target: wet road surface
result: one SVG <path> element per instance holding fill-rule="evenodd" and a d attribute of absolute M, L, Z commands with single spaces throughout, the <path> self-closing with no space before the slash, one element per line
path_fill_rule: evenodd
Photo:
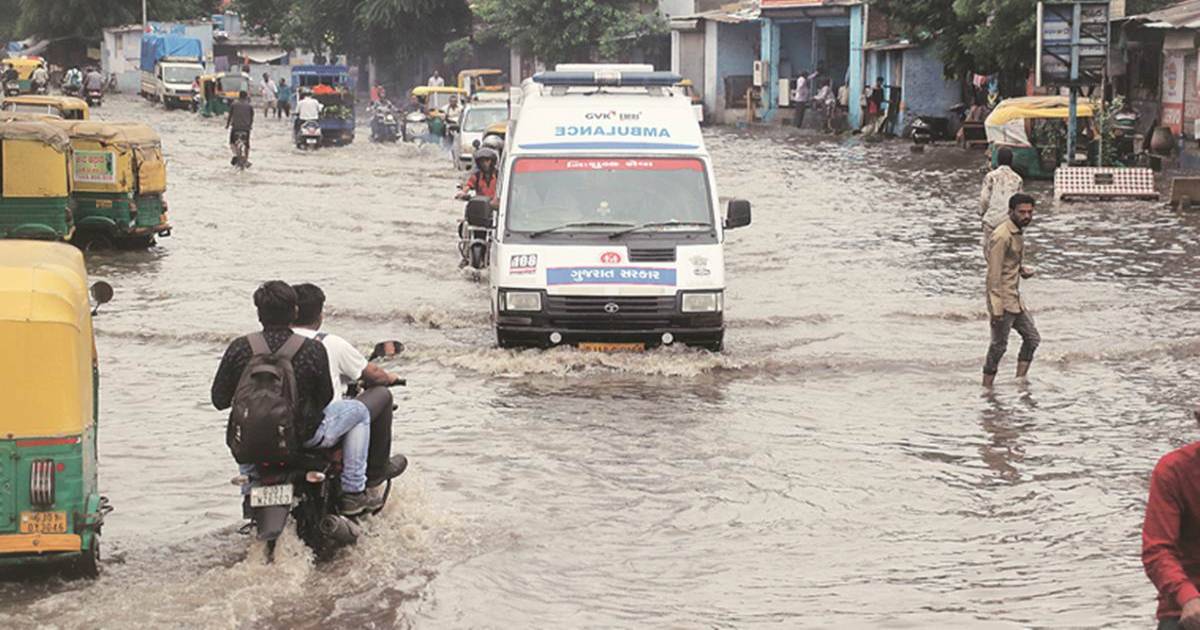
<path fill-rule="evenodd" d="M 1140 570 L 1139 535 L 1148 474 L 1158 456 L 1197 434 L 1189 417 L 1200 349 L 1197 217 L 1150 204 L 1053 204 L 1045 185 L 1026 251 L 1040 275 L 1023 286 L 1044 340 L 1028 385 L 1011 380 L 1018 340 L 1015 334 L 992 395 L 977 386 L 987 335 L 976 203 L 983 158 L 948 148 L 913 156 L 903 144 L 872 146 L 715 129 L 708 137 L 722 195 L 753 200 L 755 225 L 728 235 L 727 351 L 719 356 L 675 347 L 642 355 L 494 349 L 484 284 L 458 270 L 454 226 L 462 211 L 449 156 L 436 148 L 368 144 L 303 154 L 290 146 L 290 124 L 259 121 L 250 171 L 231 170 L 221 123 L 113 97 L 98 116 L 146 120 L 164 135 L 173 235 L 149 251 L 90 253 L 89 272 L 118 288 L 96 323 L 102 367 L 101 486 L 117 508 L 104 527 L 105 575 L 93 584 L 42 580 L 0 583 L 0 627 L 413 627 L 424 628 L 591 627 L 1144 627 L 1152 623 L 1154 591 Z M 225 418 L 207 402 L 210 380 L 227 340 L 256 327 L 250 294 L 259 282 L 276 277 L 321 284 L 329 298 L 326 328 L 367 349 L 377 339 L 400 337 L 410 350 L 390 367 L 407 376 L 394 442 L 412 462 L 386 512 L 368 522 L 369 538 L 320 567 L 293 536 L 284 540 L 276 565 L 263 565 L 262 549 L 238 533 L 240 506 L 223 437 Z"/>

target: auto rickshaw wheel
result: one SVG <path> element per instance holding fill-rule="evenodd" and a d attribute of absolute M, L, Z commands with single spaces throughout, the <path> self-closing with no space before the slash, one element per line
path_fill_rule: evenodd
<path fill-rule="evenodd" d="M 81 556 L 74 561 L 74 565 L 71 572 L 73 577 L 85 579 L 95 579 L 99 577 L 100 573 L 100 563 L 101 555 L 99 534 L 94 534 L 89 549 L 83 551 Z"/>

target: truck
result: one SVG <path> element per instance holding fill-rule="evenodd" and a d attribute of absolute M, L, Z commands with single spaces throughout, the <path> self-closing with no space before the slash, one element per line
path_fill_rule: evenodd
<path fill-rule="evenodd" d="M 309 91 L 324 107 L 320 122 L 323 144 L 347 145 L 353 142 L 355 135 L 355 116 L 354 87 L 348 67 L 343 65 L 298 65 L 293 68 L 291 77 L 292 99 L 292 111 L 295 112 L 297 103 L 302 91 Z"/>
<path fill-rule="evenodd" d="M 162 103 L 168 109 L 176 107 L 190 108 L 196 98 L 193 89 L 193 80 L 204 73 L 204 60 L 202 43 L 199 39 L 173 34 L 145 33 L 141 42 L 141 71 L 140 94 L 149 100 Z"/>
<path fill-rule="evenodd" d="M 487 273 L 490 287 L 491 317 L 499 347 L 575 345 L 592 350 L 636 350 L 680 343 L 719 352 L 724 346 L 726 291 L 724 242 L 728 231 L 751 224 L 750 202 L 734 198 L 722 214 L 713 166 L 689 98 L 674 91 L 681 77 L 640 64 L 607 65 L 561 64 L 553 71 L 541 72 L 523 84 L 523 101 L 509 132 L 501 168 L 499 198 L 475 197 L 466 204 L 467 225 L 486 234 Z"/>

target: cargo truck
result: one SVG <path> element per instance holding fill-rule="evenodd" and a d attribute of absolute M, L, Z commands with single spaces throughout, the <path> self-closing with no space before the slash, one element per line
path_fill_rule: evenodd
<path fill-rule="evenodd" d="M 177 35 L 148 33 L 143 35 L 141 46 L 141 71 L 140 94 L 147 99 L 161 103 L 168 109 L 176 107 L 190 108 L 196 98 L 193 88 L 193 80 L 204 73 L 203 48 L 199 39 Z"/>

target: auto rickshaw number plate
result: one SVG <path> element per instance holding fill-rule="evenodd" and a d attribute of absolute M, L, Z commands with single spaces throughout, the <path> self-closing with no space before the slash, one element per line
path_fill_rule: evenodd
<path fill-rule="evenodd" d="M 19 531 L 23 534 L 54 534 L 67 532 L 67 515 L 65 511 L 43 512 L 35 512 L 23 511 L 20 515 Z"/>
<path fill-rule="evenodd" d="M 285 505 L 290 505 L 293 497 L 293 488 L 291 484 L 283 484 L 279 485 L 251 487 L 250 502 L 251 507 L 261 507 Z"/>
<path fill-rule="evenodd" d="M 113 204 L 112 200 L 100 199 L 95 201 L 95 206 L 98 208 L 112 208 Z"/>
<path fill-rule="evenodd" d="M 588 351 L 609 352 L 640 352 L 645 350 L 645 343 L 616 343 L 594 342 L 582 342 L 578 344 L 580 350 Z"/>

